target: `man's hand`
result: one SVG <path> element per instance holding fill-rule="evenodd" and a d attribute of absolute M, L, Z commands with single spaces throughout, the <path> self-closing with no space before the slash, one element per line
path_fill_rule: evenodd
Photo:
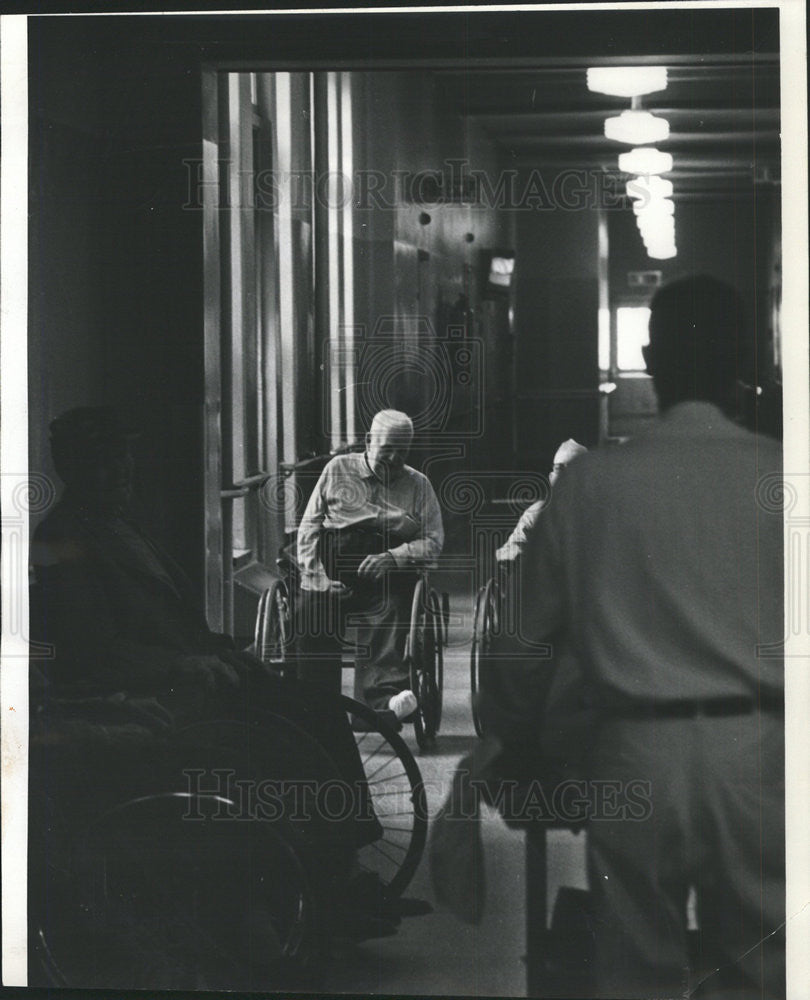
<path fill-rule="evenodd" d="M 361 579 L 376 580 L 383 578 L 386 573 L 396 567 L 396 563 L 394 558 L 389 551 L 381 554 L 375 554 L 366 556 L 360 565 L 358 571 L 358 575 Z"/>
<path fill-rule="evenodd" d="M 349 593 L 349 589 L 346 584 L 340 581 L 329 579 L 329 585 L 328 592 L 333 594 L 344 595 Z"/>

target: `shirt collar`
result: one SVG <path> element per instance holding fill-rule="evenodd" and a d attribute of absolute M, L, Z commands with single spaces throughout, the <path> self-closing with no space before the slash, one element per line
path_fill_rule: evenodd
<path fill-rule="evenodd" d="M 389 487 L 399 482 L 405 476 L 407 466 L 403 466 L 396 475 L 390 478 L 386 481 L 380 478 L 372 469 L 369 463 L 367 451 L 362 454 L 362 462 L 360 466 L 360 477 L 364 480 L 372 480 L 380 484 L 385 487 Z"/>
<path fill-rule="evenodd" d="M 379 481 L 377 476 L 375 474 L 370 465 L 367 452 L 364 452 L 362 456 L 362 462 L 360 468 L 360 477 L 365 480 L 374 479 Z"/>

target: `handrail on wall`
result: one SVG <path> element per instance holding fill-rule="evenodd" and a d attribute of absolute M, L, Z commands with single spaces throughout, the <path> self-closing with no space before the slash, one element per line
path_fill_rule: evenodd
<path fill-rule="evenodd" d="M 317 455 L 311 455 L 292 463 L 279 462 L 279 468 L 285 478 L 287 478 L 295 472 L 304 470 L 314 465 L 324 463 L 337 455 L 345 454 L 359 450 L 365 446 L 363 441 L 360 441 L 347 444 L 328 453 Z"/>

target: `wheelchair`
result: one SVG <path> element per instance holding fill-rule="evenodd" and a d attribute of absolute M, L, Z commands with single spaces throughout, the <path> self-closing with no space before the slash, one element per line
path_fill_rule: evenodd
<path fill-rule="evenodd" d="M 470 658 L 470 682 L 472 715 L 476 736 L 483 738 L 485 733 L 478 706 L 478 696 L 482 687 L 482 665 L 490 653 L 493 635 L 497 633 L 500 628 L 503 604 L 503 571 L 499 571 L 499 577 L 492 577 L 477 591 L 473 613 L 473 629 Z"/>
<path fill-rule="evenodd" d="M 476 735 L 480 738 L 486 736 L 478 705 L 478 697 L 482 691 L 483 665 L 490 655 L 493 637 L 499 634 L 504 629 L 517 629 L 516 617 L 518 604 L 517 596 L 518 578 L 516 560 L 507 559 L 496 564 L 495 571 L 477 591 L 473 608 L 473 623 L 470 659 L 471 710 Z"/>
<path fill-rule="evenodd" d="M 449 599 L 446 593 L 439 594 L 430 584 L 428 573 L 423 570 L 416 583 L 411 604 L 411 613 L 404 654 L 409 667 L 410 686 L 417 698 L 417 708 L 412 718 L 416 741 L 420 751 L 428 748 L 436 738 L 441 724 L 443 695 L 443 653 L 448 641 L 449 617 Z M 294 597 L 299 588 L 300 574 L 294 551 L 294 541 L 282 548 L 277 564 L 281 578 L 273 583 L 261 596 L 257 614 L 254 642 L 257 657 L 283 674 L 292 671 L 293 636 L 295 616 Z"/>
<path fill-rule="evenodd" d="M 366 778 L 374 810 L 383 828 L 383 836 L 377 841 L 361 849 L 357 860 L 361 867 L 377 874 L 390 895 L 399 896 L 411 881 L 423 854 L 427 833 L 427 800 L 420 770 L 408 746 L 394 727 L 386 722 L 383 716 L 359 701 L 340 695 L 341 702 L 349 718 Z M 292 656 L 293 617 L 292 590 L 284 580 L 277 580 L 262 594 L 257 611 L 254 646 L 257 657 L 282 675 L 295 671 Z M 417 645 L 434 643 L 431 663 L 441 662 L 441 650 L 436 654 L 435 617 L 428 622 L 422 605 L 435 610 L 437 598 L 436 594 L 424 596 L 424 589 L 417 585 L 413 603 L 417 612 L 417 625 L 412 621 L 408 642 Z M 424 680 L 425 672 L 415 668 L 412 658 L 412 673 L 423 687 L 432 682 Z M 291 574 L 295 572 L 293 563 L 286 564 L 287 556 L 281 556 L 278 563 Z M 418 735 L 422 712 L 430 711 L 421 706 L 413 723 Z"/>
<path fill-rule="evenodd" d="M 289 721 L 256 717 L 250 723 L 217 721 L 194 724 L 169 738 L 159 737 L 136 725 L 71 723 L 50 725 L 42 746 L 35 737 L 32 747 L 33 774 L 40 775 L 32 792 L 29 897 L 29 980 L 32 985 L 119 989 L 291 989 L 309 986 L 322 967 L 329 943 L 329 893 L 318 877 L 322 857 L 303 831 L 281 813 L 260 816 L 244 795 L 269 775 L 283 777 L 293 746 L 308 778 L 336 776 L 336 768 L 316 740 Z M 188 779 L 195 774 L 219 777 L 218 788 L 195 787 Z"/>
<path fill-rule="evenodd" d="M 417 709 L 413 719 L 416 740 L 420 749 L 425 749 L 435 738 L 439 731 L 441 723 L 443 698 L 443 651 L 448 639 L 449 606 L 447 593 L 440 595 L 430 585 L 427 573 L 423 573 L 416 585 L 412 603 L 409 632 L 406 644 L 406 659 L 409 664 L 411 689 L 417 697 Z"/>

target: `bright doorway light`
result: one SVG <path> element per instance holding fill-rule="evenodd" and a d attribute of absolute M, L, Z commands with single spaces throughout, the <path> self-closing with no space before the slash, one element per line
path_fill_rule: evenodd
<path fill-rule="evenodd" d="M 650 312 L 649 307 L 619 307 L 616 311 L 617 367 L 619 371 L 644 371 L 646 367 L 641 350 L 642 346 L 649 342 L 648 328 Z"/>

